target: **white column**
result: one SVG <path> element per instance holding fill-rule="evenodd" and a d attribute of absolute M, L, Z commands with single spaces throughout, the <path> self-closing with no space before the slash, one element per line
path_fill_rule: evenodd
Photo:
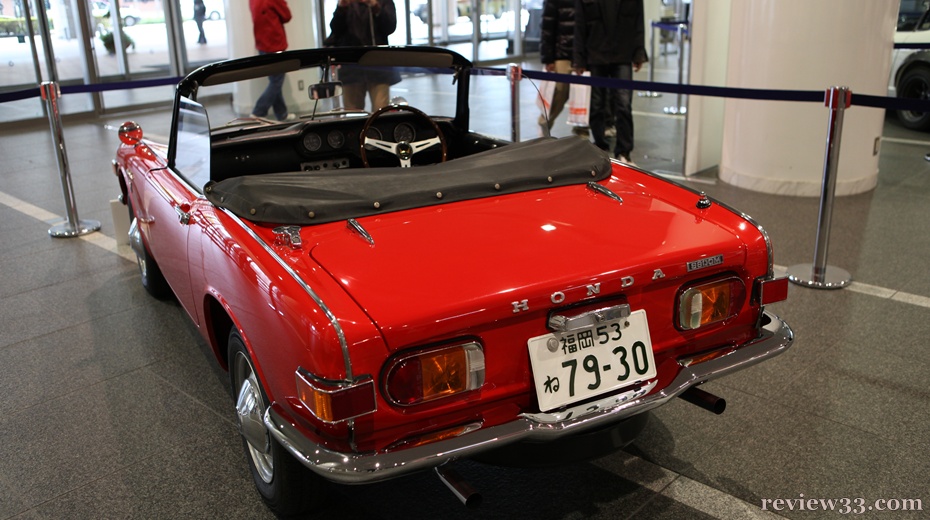
<path fill-rule="evenodd" d="M 727 73 L 727 57 L 729 44 L 731 0 L 702 0 L 692 3 L 692 15 L 689 68 L 688 77 L 691 84 L 717 86 L 726 85 Z M 725 99 L 720 97 L 689 96 L 688 101 L 684 170 L 683 175 L 692 175 L 720 165 L 721 156 Z"/>
<path fill-rule="evenodd" d="M 728 86 L 749 88 L 823 91 L 832 86 L 847 86 L 855 94 L 886 95 L 899 0 L 753 0 L 732 2 L 727 81 Z M 829 110 L 820 103 L 726 99 L 725 107 L 720 178 L 727 183 L 756 191 L 790 195 L 819 196 L 821 187 Z M 876 185 L 878 172 L 878 146 L 884 119 L 884 110 L 853 106 L 846 111 L 836 189 L 837 196 L 869 191 Z"/>

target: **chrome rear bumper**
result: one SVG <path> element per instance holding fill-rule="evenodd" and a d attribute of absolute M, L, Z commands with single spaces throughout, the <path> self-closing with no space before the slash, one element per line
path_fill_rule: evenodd
<path fill-rule="evenodd" d="M 760 336 L 726 355 L 709 361 L 683 368 L 670 385 L 658 392 L 648 395 L 656 383 L 652 382 L 644 387 L 594 403 L 587 403 L 575 410 L 562 410 L 556 413 L 524 414 L 510 423 L 479 429 L 455 438 L 387 453 L 340 453 L 325 449 L 306 438 L 291 424 L 284 419 L 275 403 L 265 413 L 264 422 L 272 436 L 303 464 L 328 480 L 348 484 L 360 484 L 384 480 L 437 466 L 449 461 L 522 440 L 545 441 L 608 425 L 620 419 L 656 408 L 693 386 L 748 367 L 784 352 L 793 343 L 793 331 L 785 322 L 773 314 L 765 312 L 766 323 Z"/>

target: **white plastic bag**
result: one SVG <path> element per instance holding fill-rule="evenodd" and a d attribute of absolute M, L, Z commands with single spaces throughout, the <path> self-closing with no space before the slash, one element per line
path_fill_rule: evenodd
<path fill-rule="evenodd" d="M 556 83 L 552 81 L 544 80 L 539 81 L 539 91 L 536 102 L 538 108 L 545 119 L 549 119 L 550 115 L 551 105 L 554 94 Z"/>
<path fill-rule="evenodd" d="M 590 107 L 591 89 L 590 85 L 572 83 L 570 86 L 569 97 L 567 102 L 568 112 L 567 124 L 572 126 L 585 127 L 589 126 L 589 117 Z M 583 76 L 590 77 L 590 71 L 586 71 Z"/>

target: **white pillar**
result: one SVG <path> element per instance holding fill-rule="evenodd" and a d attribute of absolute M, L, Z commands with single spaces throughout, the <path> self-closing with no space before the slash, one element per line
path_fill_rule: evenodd
<path fill-rule="evenodd" d="M 899 0 L 753 0 L 732 2 L 727 86 L 747 88 L 824 91 L 832 86 L 846 86 L 855 94 L 886 95 Z M 828 109 L 821 103 L 727 99 L 725 105 L 723 140 L 720 178 L 727 183 L 756 191 L 789 195 L 818 196 L 821 190 L 828 118 Z M 878 146 L 884 119 L 884 110 L 853 105 L 846 111 L 836 188 L 836 195 L 861 193 L 875 188 L 878 172 Z"/>
<path fill-rule="evenodd" d="M 726 85 L 727 73 L 727 57 L 729 45 L 731 0 L 703 0 L 692 3 L 692 15 L 688 78 L 691 84 L 720 86 Z M 719 166 L 721 161 L 723 122 L 725 99 L 721 97 L 689 96 L 688 103 L 684 168 L 683 175 L 691 175 Z"/>
<path fill-rule="evenodd" d="M 247 2 L 236 0 L 228 0 L 226 4 L 228 38 L 232 58 L 258 55 L 255 44 L 251 14 Z M 316 3 L 299 0 L 290 0 L 288 4 L 293 19 L 284 26 L 287 36 L 289 50 L 318 47 L 317 34 Z M 319 80 L 318 70 L 314 69 L 287 74 L 283 91 L 290 113 L 309 113 L 312 107 L 307 90 L 307 86 Z M 233 106 L 240 116 L 246 116 L 250 114 L 255 102 L 267 86 L 267 79 L 259 79 L 241 85 L 237 83 L 233 93 Z M 269 112 L 268 117 L 274 120 L 274 115 Z"/>

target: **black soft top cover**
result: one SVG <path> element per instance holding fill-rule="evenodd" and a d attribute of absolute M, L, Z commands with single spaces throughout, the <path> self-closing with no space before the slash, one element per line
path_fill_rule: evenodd
<path fill-rule="evenodd" d="M 559 139 L 543 138 L 512 144 L 443 163 L 409 168 L 367 168 L 306 172 L 289 172 L 236 177 L 206 184 L 205 195 L 212 203 L 242 218 L 257 222 L 296 225 L 312 225 L 420 207 L 518 192 L 603 180 L 611 174 L 610 162 L 605 153 L 588 142 L 572 136 Z"/>

